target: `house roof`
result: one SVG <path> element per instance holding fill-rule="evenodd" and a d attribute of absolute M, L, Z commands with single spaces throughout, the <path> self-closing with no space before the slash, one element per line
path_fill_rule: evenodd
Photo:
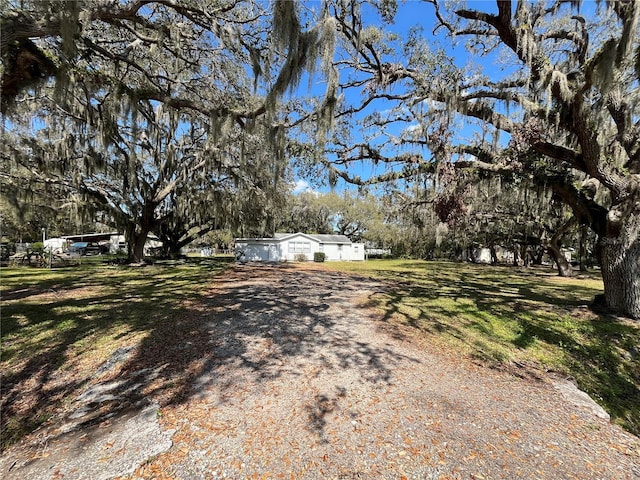
<path fill-rule="evenodd" d="M 323 244 L 352 244 L 351 240 L 345 235 L 315 234 L 308 234 L 300 232 L 295 233 L 275 233 L 273 238 L 239 238 L 235 241 L 250 241 L 267 242 L 275 240 L 282 241 L 297 236 L 303 236 Z"/>
<path fill-rule="evenodd" d="M 315 240 L 321 243 L 348 244 L 352 243 L 348 237 L 344 235 L 318 234 L 307 234 L 300 232 L 295 233 L 275 233 L 274 238 L 278 240 L 283 240 L 290 237 L 294 236 L 299 235 L 305 236 Z"/>
<path fill-rule="evenodd" d="M 95 233 L 81 234 L 69 235 L 61 236 L 60 238 L 70 241 L 106 241 L 111 240 L 112 237 L 123 236 L 125 235 L 123 233 L 115 232 L 109 232 L 105 233 Z M 149 233 L 147 237 L 148 240 L 160 240 L 154 233 Z"/>
<path fill-rule="evenodd" d="M 60 237 L 69 241 L 104 241 L 109 240 L 113 236 L 119 235 L 119 232 L 109 232 L 105 233 L 93 233 L 70 235 Z"/>

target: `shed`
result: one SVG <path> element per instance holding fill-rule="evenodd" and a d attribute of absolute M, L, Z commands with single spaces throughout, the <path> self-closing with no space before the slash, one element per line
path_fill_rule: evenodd
<path fill-rule="evenodd" d="M 315 252 L 324 252 L 326 261 L 363 261 L 365 257 L 364 243 L 352 243 L 349 238 L 343 235 L 309 234 L 299 233 L 276 233 L 272 238 L 239 238 L 235 240 L 235 246 L 237 258 L 242 261 L 278 262 L 299 260 L 303 258 L 313 261 Z"/>

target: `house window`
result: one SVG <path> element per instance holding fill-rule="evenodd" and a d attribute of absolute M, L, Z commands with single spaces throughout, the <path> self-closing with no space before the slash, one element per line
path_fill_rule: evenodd
<path fill-rule="evenodd" d="M 288 245 L 288 249 L 289 253 L 309 253 L 310 251 L 310 243 L 308 242 L 289 242 Z"/>

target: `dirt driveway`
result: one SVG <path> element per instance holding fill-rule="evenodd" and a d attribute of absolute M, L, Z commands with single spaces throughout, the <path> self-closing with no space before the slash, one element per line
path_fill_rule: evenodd
<path fill-rule="evenodd" d="M 207 296 L 190 304 L 187 315 L 142 344 L 122 351 L 117 375 L 91 386 L 71 407 L 66 428 L 59 428 L 54 436 L 43 431 L 31 445 L 20 445 L 6 453 L 0 465 L 3 478 L 110 478 L 125 474 L 132 478 L 210 479 L 215 478 L 471 479 L 475 478 L 640 479 L 640 440 L 569 400 L 547 379 L 522 378 L 483 367 L 417 343 L 399 331 L 390 329 L 356 304 L 390 286 L 312 267 L 236 265 L 214 285 Z M 77 419 L 100 406 L 111 405 L 118 412 L 83 423 Z"/>

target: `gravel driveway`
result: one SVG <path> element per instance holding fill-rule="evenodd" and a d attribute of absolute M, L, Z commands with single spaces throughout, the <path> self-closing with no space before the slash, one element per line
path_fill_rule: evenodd
<path fill-rule="evenodd" d="M 129 393 L 137 388 L 143 401 L 161 404 L 156 429 L 133 441 L 136 446 L 169 443 L 145 463 L 136 458 L 125 467 L 103 468 L 103 479 L 127 472 L 130 478 L 206 479 L 210 478 L 477 479 L 549 478 L 554 479 L 640 479 L 640 440 L 594 414 L 590 409 L 570 402 L 548 379 L 520 378 L 509 373 L 492 370 L 418 343 L 386 325 L 358 304 L 390 287 L 313 266 L 285 265 L 237 265 L 217 280 L 206 297 L 193 302 L 184 318 L 138 347 L 120 374 L 124 378 L 146 375 L 150 380 L 130 383 Z M 89 465 L 116 465 L 108 442 L 102 444 L 101 459 L 86 457 L 87 470 L 64 468 L 65 451 L 82 460 L 82 450 L 65 449 L 59 438 L 53 459 L 32 478 L 88 478 Z M 23 478 L 36 463 L 14 462 L 13 478 Z M 153 354 L 162 358 L 154 360 L 155 370 L 144 360 Z M 120 438 L 133 432 L 112 427 Z M 118 416 L 109 425 L 118 424 Z"/>

